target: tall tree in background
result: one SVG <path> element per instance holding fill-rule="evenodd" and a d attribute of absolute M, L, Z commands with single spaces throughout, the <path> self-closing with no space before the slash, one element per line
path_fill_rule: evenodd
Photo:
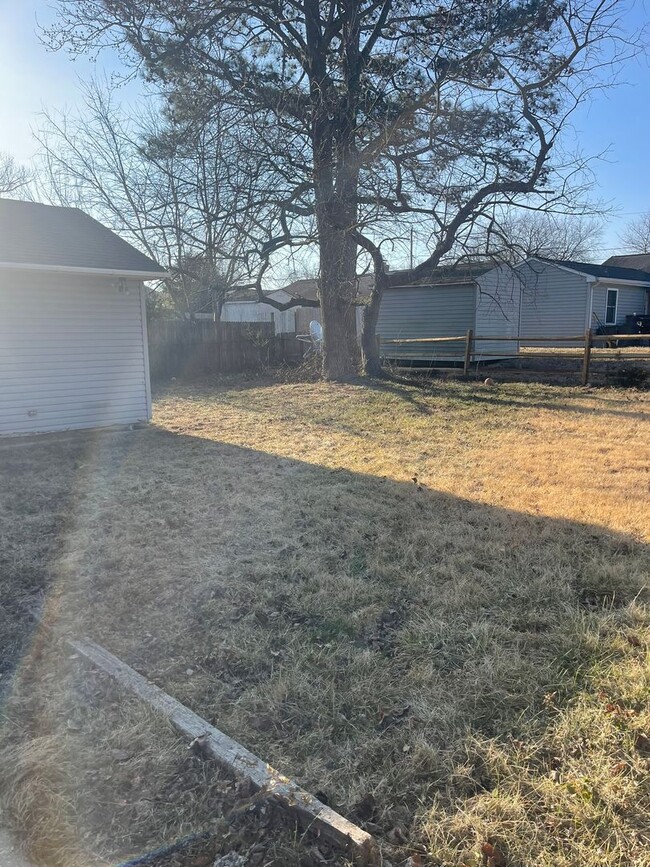
<path fill-rule="evenodd" d="M 618 24 L 621 0 L 289 0 L 58 0 L 59 22 L 49 35 L 52 44 L 83 52 L 110 44 L 164 88 L 176 118 L 199 124 L 221 105 L 236 110 L 248 131 L 246 145 L 264 163 L 264 178 L 274 178 L 286 194 L 276 199 L 281 230 L 265 243 L 258 282 L 278 248 L 305 238 L 305 220 L 314 219 L 320 264 L 319 289 L 324 331 L 324 374 L 337 380 L 356 372 L 355 303 L 358 253 L 372 259 L 376 287 L 365 314 L 362 344 L 367 371 L 378 372 L 374 335 L 381 293 L 390 280 L 383 253 L 395 234 L 395 219 L 414 222 L 427 235 L 426 252 L 412 270 L 411 279 L 420 280 L 478 227 L 487 229 L 496 215 L 526 197 L 539 208 L 549 207 L 564 199 L 575 164 L 555 147 L 566 119 L 598 80 L 598 69 L 615 61 L 621 45 Z"/>
<path fill-rule="evenodd" d="M 56 204 L 83 208 L 130 240 L 166 267 L 165 295 L 177 314 L 184 317 L 206 312 L 218 315 L 229 291 L 236 285 L 253 281 L 259 261 L 259 250 L 275 222 L 270 208 L 261 206 L 256 185 L 263 182 L 268 196 L 272 179 L 263 179 L 263 168 L 248 149 L 244 152 L 237 143 L 243 126 L 226 106 L 217 106 L 202 125 L 175 121 L 153 96 L 138 118 L 126 114 L 110 89 L 92 83 L 84 89 L 84 109 L 77 115 L 47 112 L 36 136 L 40 144 L 38 183 L 40 196 Z"/>
<path fill-rule="evenodd" d="M 629 223 L 621 235 L 621 240 L 626 248 L 626 252 L 639 254 L 644 253 L 650 253 L 650 210 Z"/>
<path fill-rule="evenodd" d="M 532 212 L 505 214 L 481 247 L 477 249 L 477 254 L 487 253 L 497 261 L 515 264 L 530 256 L 587 262 L 599 259 L 599 247 L 603 233 L 602 219 L 594 216 L 587 216 Z"/>

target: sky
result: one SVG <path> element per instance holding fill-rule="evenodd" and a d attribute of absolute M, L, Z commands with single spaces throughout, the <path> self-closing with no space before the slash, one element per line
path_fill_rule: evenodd
<path fill-rule="evenodd" d="M 50 51 L 38 40 L 37 27 L 51 22 L 54 16 L 52 0 L 0 0 L 0 151 L 9 153 L 22 163 L 28 164 L 37 147 L 31 131 L 39 126 L 39 115 L 43 109 L 73 109 L 80 104 L 79 82 L 97 76 L 109 75 L 118 68 L 117 58 L 101 53 L 96 62 L 83 57 L 73 58 L 67 53 Z M 573 126 L 582 151 L 588 155 L 606 152 L 606 156 L 592 166 L 596 177 L 595 197 L 608 203 L 614 211 L 608 218 L 601 249 L 603 258 L 616 252 L 625 252 L 618 237 L 627 222 L 650 208 L 650 64 L 647 56 L 628 61 L 619 74 L 620 83 L 616 88 L 597 93 L 591 104 L 581 107 L 573 118 Z M 639 32 L 650 20 L 650 0 L 637 0 L 629 14 L 628 25 L 630 32 Z M 130 101 L 137 99 L 138 85 L 133 83 L 125 87 L 123 96 Z"/>

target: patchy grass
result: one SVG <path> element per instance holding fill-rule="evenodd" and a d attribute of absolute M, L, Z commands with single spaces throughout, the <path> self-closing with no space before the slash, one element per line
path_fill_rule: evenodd
<path fill-rule="evenodd" d="M 40 862 L 64 866 L 98 863 L 210 826 L 223 781 L 202 778 L 172 734 L 131 703 L 101 692 L 80 696 L 79 675 L 59 643 L 63 636 L 88 634 L 240 741 L 378 835 L 395 864 L 420 845 L 434 865 L 480 864 L 482 844 L 497 845 L 512 866 L 650 865 L 650 735 L 647 592 L 650 514 L 649 396 L 635 392 L 438 382 L 425 389 L 385 382 L 373 386 L 239 382 L 179 388 L 158 395 L 153 428 L 140 432 L 41 440 L 29 447 L 1 444 L 3 519 L 13 541 L 2 591 L 17 611 L 31 594 L 28 563 L 50 584 L 42 621 L 20 665 L 8 706 L 4 754 L 5 804 Z M 36 501 L 40 525 L 53 528 L 47 547 L 37 540 L 24 513 Z M 286 846 L 270 863 L 298 864 L 306 855 Z"/>

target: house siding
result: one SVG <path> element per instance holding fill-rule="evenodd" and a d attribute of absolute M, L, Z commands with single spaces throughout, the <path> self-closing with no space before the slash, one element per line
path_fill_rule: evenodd
<path fill-rule="evenodd" d="M 273 322 L 275 327 L 275 333 L 295 332 L 296 328 L 296 308 L 280 311 L 266 304 L 247 301 L 241 302 L 233 301 L 222 304 L 221 321 L 228 322 Z"/>
<path fill-rule="evenodd" d="M 476 321 L 475 332 L 476 337 L 510 337 L 514 339 L 500 341 L 494 340 L 486 341 L 476 340 L 474 346 L 475 356 L 480 358 L 482 354 L 496 354 L 512 355 L 518 352 L 519 315 L 521 292 L 521 283 L 513 269 L 508 266 L 494 268 L 477 279 Z"/>
<path fill-rule="evenodd" d="M 593 290 L 592 311 L 592 326 L 595 330 L 601 325 L 605 325 L 607 289 L 618 289 L 618 302 L 616 318 L 616 324 L 623 324 L 627 315 L 640 314 L 645 314 L 647 289 L 643 287 L 630 287 L 613 285 L 596 285 Z"/>
<path fill-rule="evenodd" d="M 147 323 L 143 321 L 142 282 L 137 280 L 126 280 L 127 292 L 118 292 L 114 278 L 53 272 L 4 270 L 0 274 L 0 435 L 104 426 L 142 421 L 150 418 L 145 337 Z"/>
<path fill-rule="evenodd" d="M 384 292 L 380 307 L 377 330 L 382 340 L 403 338 L 463 336 L 469 328 L 474 328 L 476 299 L 476 289 L 474 283 L 451 286 L 429 286 L 389 289 Z M 382 354 L 389 358 L 428 360 L 450 357 L 461 358 L 464 352 L 464 344 L 460 342 L 435 344 L 429 343 L 387 344 L 382 346 Z"/>
<path fill-rule="evenodd" d="M 534 262 L 525 264 L 517 269 L 521 283 L 520 334 L 524 345 L 536 345 L 534 337 L 569 337 L 583 335 L 588 325 L 587 303 L 591 285 L 583 275 L 547 263 Z M 567 346 L 572 345 L 565 342 L 552 343 L 544 342 L 544 346 Z"/>

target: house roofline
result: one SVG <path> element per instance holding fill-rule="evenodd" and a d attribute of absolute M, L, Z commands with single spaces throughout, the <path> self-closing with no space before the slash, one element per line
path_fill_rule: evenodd
<path fill-rule="evenodd" d="M 0 270 L 42 271 L 49 272 L 81 274 L 127 277 L 147 280 L 164 279 L 170 275 L 165 271 L 158 272 L 143 270 L 95 268 L 82 266 L 74 266 L 52 265 L 11 262 L 0 262 Z"/>
<path fill-rule="evenodd" d="M 575 268 L 560 264 L 554 261 L 546 260 L 546 259 L 534 256 L 530 256 L 523 261 L 512 267 L 517 269 L 531 262 L 536 262 L 546 266 L 554 267 L 572 274 L 578 274 L 584 277 L 587 282 L 592 283 L 597 282 L 599 278 L 588 274 Z"/>
<path fill-rule="evenodd" d="M 530 262 L 538 262 L 545 265 L 549 265 L 565 271 L 583 276 L 588 283 L 599 284 L 619 284 L 625 286 L 634 286 L 650 288 L 650 275 L 647 281 L 639 280 L 633 280 L 621 278 L 590 275 L 581 270 L 537 257 L 532 256 L 514 266 L 515 270 Z"/>

